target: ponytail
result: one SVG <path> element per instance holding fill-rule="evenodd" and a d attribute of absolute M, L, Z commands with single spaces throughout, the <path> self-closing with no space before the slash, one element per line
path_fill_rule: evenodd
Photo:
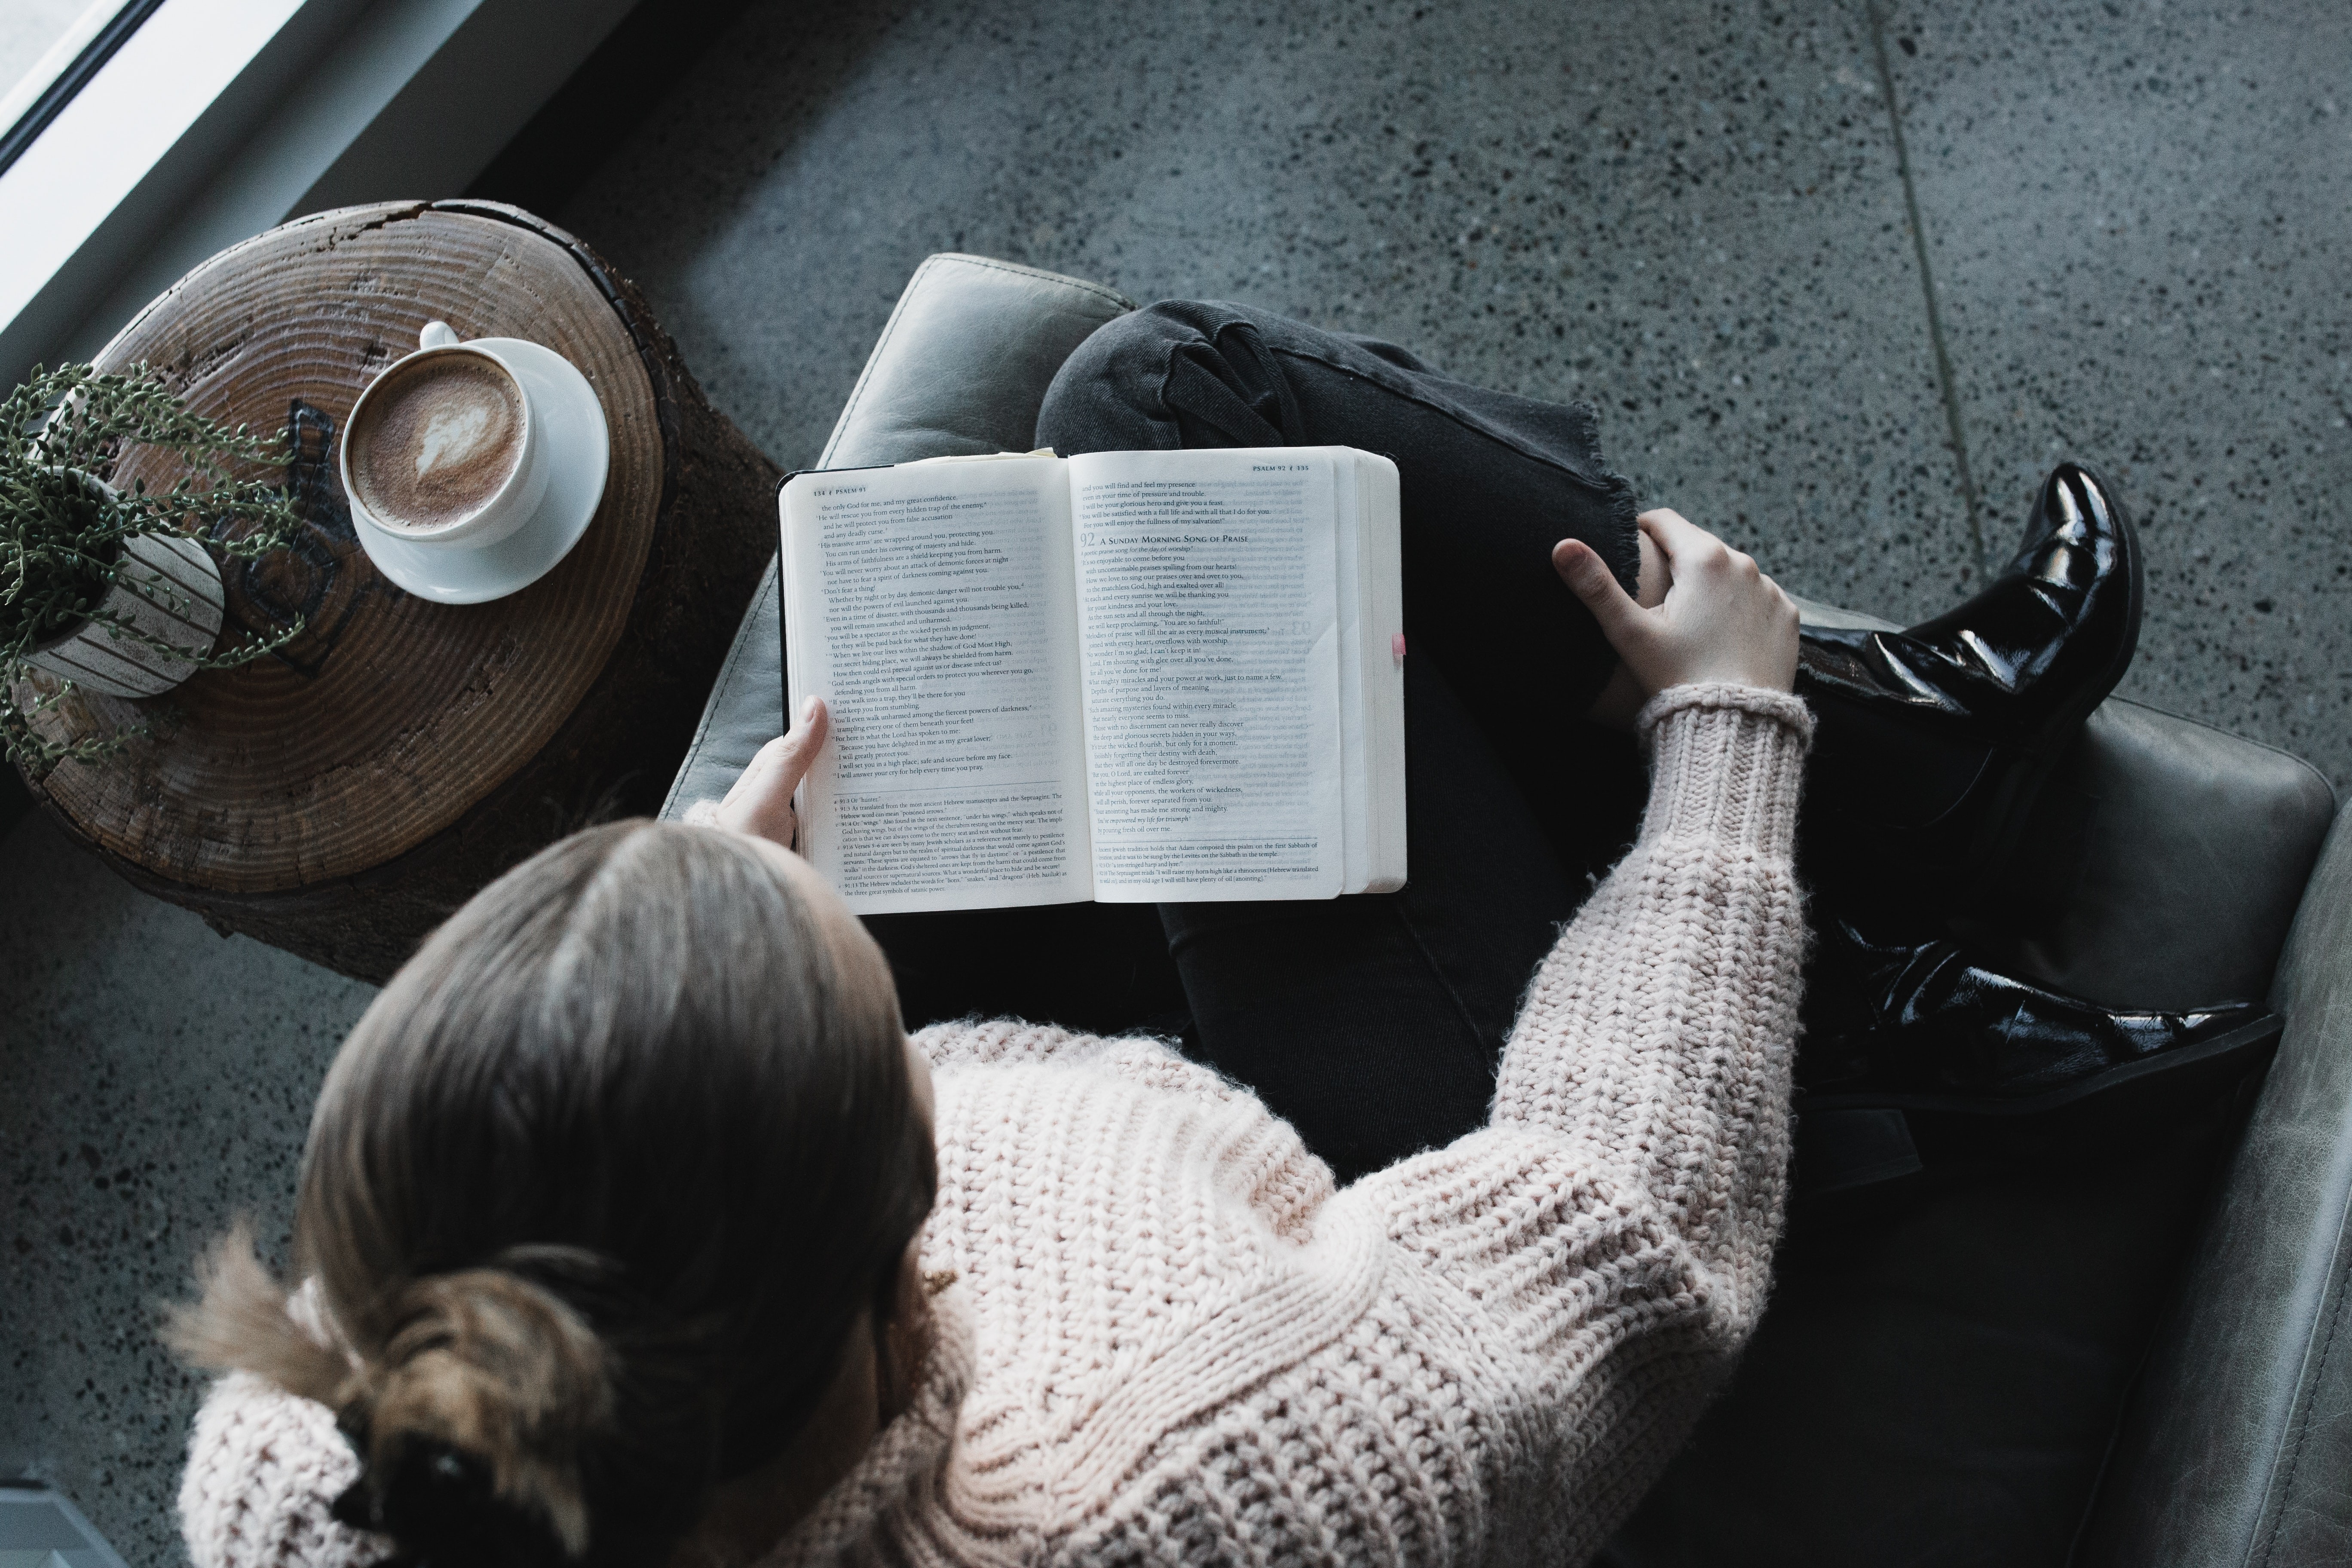
<path fill-rule="evenodd" d="M 413 1540 L 434 1510 L 428 1501 L 476 1489 L 446 1483 L 480 1478 L 495 1502 L 541 1526 L 570 1561 L 586 1555 L 590 1530 L 580 1467 L 583 1444 L 609 1430 L 614 1402 L 603 1346 L 589 1325 L 563 1301 L 518 1275 L 488 1267 L 413 1281 L 400 1291 L 394 1316 L 401 1324 L 376 1363 L 362 1370 L 360 1391 L 337 1413 L 362 1450 L 362 1475 L 339 1508 L 367 1527 Z"/>
<path fill-rule="evenodd" d="M 199 1263 L 200 1300 L 173 1311 L 164 1337 L 194 1365 L 251 1371 L 332 1409 L 363 1467 L 334 1510 L 347 1523 L 391 1535 L 410 1568 L 649 1568 L 691 1527 L 713 1487 L 763 1464 L 793 1439 L 831 1381 L 848 1332 L 889 1287 L 933 1196 L 933 1150 L 914 1105 L 893 987 L 880 953 L 814 876 L 747 840 L 709 829 L 629 823 L 580 834 L 510 872 L 455 915 L 380 994 L 330 1069 L 306 1148 L 295 1226 L 296 1266 L 311 1282 L 290 1299 L 238 1226 Z"/>

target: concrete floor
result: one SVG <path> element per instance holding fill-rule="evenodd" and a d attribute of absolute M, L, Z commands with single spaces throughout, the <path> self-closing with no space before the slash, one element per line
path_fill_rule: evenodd
<path fill-rule="evenodd" d="M 2100 466 L 2143 521 L 2150 569 L 2143 648 L 2123 692 L 2300 752 L 2352 783 L 2352 526 L 2334 500 L 2352 478 L 2352 276 L 2341 265 L 2352 216 L 2352 12 L 2336 4 L 1995 0 L 1885 8 L 1664 0 L 1640 6 L 1172 0 L 1118 18 L 1083 0 L 753 6 L 557 215 L 642 283 L 712 398 L 782 464 L 811 460 L 908 272 L 931 250 L 981 251 L 1101 280 L 1134 297 L 1228 296 L 1407 343 L 1462 377 L 1601 406 L 1612 454 L 1644 494 L 1732 536 L 1794 591 L 1909 620 L 1948 605 L 2005 557 L 2038 477 L 2061 453 Z M 240 1208 L 281 1226 L 309 1102 L 335 1044 L 371 993 L 131 893 L 30 819 L 0 846 L 0 1024 L 7 1239 L 0 1247 L 0 1467 L 54 1477 L 135 1563 L 176 1558 L 169 1506 L 194 1387 L 151 1346 L 152 1304 L 181 1288 L 190 1251 Z"/>

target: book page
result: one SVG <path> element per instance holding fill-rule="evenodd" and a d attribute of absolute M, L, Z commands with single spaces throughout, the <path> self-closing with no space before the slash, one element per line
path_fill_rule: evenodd
<path fill-rule="evenodd" d="M 1358 551 L 1363 623 L 1356 656 L 1361 662 L 1369 869 L 1361 890 L 1384 893 L 1404 887 L 1408 868 L 1401 531 L 1401 484 L 1396 464 L 1388 458 L 1360 452 L 1355 454 L 1360 498 Z"/>
<path fill-rule="evenodd" d="M 1370 879 L 1371 865 L 1367 732 L 1364 719 L 1363 660 L 1359 653 L 1365 635 L 1362 620 L 1365 608 L 1359 470 L 1360 455 L 1350 452 L 1348 459 L 1334 464 L 1336 529 L 1335 536 L 1342 795 L 1343 891 L 1360 890 Z"/>
<path fill-rule="evenodd" d="M 1070 459 L 1097 899 L 1125 901 L 1336 897 L 1343 874 L 1332 458 L 1318 450 L 1096 454 Z"/>
<path fill-rule="evenodd" d="M 1085 900 L 1092 895 L 1065 465 L 1050 457 L 802 474 L 786 484 L 782 500 L 790 710 L 813 693 L 832 709 L 832 738 L 802 789 L 802 850 L 860 914 L 1012 906 Z"/>

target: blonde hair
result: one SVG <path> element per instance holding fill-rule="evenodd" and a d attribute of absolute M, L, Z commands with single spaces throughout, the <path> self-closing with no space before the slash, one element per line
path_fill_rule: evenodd
<path fill-rule="evenodd" d="M 781 1451 L 823 1394 L 861 1310 L 888 1318 L 898 1264 L 933 1199 L 933 1151 L 914 1104 L 894 987 L 884 957 L 814 877 L 794 875 L 751 841 L 710 828 L 626 822 L 574 836 L 507 874 L 460 910 L 394 979 L 353 1030 L 326 1078 L 305 1151 L 294 1229 L 295 1268 L 315 1283 L 293 1300 L 235 1230 L 200 1263 L 201 1300 L 174 1313 L 166 1337 L 196 1365 L 251 1371 L 334 1408 L 364 1468 L 337 1512 L 433 1561 L 652 1563 L 693 1524 L 711 1488 Z"/>

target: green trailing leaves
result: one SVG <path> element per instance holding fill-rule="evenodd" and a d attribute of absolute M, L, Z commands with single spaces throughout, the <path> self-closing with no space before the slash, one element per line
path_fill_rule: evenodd
<path fill-rule="evenodd" d="M 281 439 L 227 426 L 190 411 L 149 366 L 104 374 L 83 363 L 50 369 L 37 368 L 0 404 L 0 751 L 37 775 L 65 761 L 96 761 L 150 731 L 144 727 L 58 743 L 37 732 L 33 721 L 65 700 L 73 684 L 32 669 L 32 653 L 88 623 L 114 638 L 139 642 L 204 668 L 232 668 L 271 652 L 302 630 L 299 622 L 267 640 L 242 636 L 216 650 L 163 641 L 101 606 L 116 585 L 166 608 L 185 609 L 181 595 L 126 555 L 123 542 L 141 533 L 198 537 L 218 556 L 250 560 L 286 544 L 301 524 L 282 479 L 289 454 Z M 122 456 L 134 446 L 162 448 L 173 454 L 178 476 L 168 489 L 152 489 L 142 479 L 124 489 L 111 487 Z"/>

